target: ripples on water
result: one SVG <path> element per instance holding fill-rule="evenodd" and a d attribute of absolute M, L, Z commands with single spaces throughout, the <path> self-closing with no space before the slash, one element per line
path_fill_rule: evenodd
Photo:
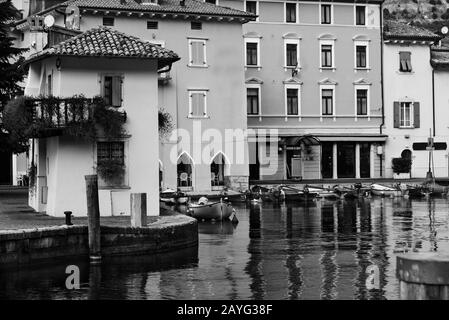
<path fill-rule="evenodd" d="M 0 271 L 0 298 L 47 299 L 398 299 L 398 285 L 395 275 L 395 255 L 401 251 L 438 251 L 449 252 L 449 204 L 447 199 L 415 201 L 378 198 L 369 200 L 328 202 L 321 200 L 306 206 L 295 204 L 276 205 L 272 204 L 255 205 L 235 204 L 240 222 L 237 226 L 227 223 L 199 223 L 199 248 L 189 249 L 174 253 L 145 257 L 125 257 L 105 260 L 101 266 L 89 267 L 88 263 L 71 259 L 44 266 L 36 266 L 16 271 Z M 65 288 L 65 267 L 69 264 L 80 265 L 82 286 L 80 290 L 70 291 Z M 367 290 L 365 284 L 367 277 L 366 268 L 374 263 L 380 269 L 380 290 Z"/>

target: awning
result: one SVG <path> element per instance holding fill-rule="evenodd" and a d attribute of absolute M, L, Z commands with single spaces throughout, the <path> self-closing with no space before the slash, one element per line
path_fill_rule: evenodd
<path fill-rule="evenodd" d="M 304 136 L 293 137 L 289 137 L 283 138 L 283 141 L 285 145 L 290 146 L 297 146 L 301 144 L 301 143 L 305 145 L 305 146 L 320 145 L 320 141 L 317 137 L 310 135 L 302 135 Z"/>

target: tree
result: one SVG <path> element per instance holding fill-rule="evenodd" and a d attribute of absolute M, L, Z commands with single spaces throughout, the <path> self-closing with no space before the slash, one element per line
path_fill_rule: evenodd
<path fill-rule="evenodd" d="M 28 50 L 26 49 L 17 48 L 13 46 L 14 37 L 11 36 L 11 23 L 15 20 L 20 18 L 20 13 L 14 6 L 10 0 L 0 0 L 0 151 L 9 152 L 20 152 L 24 151 L 23 148 L 11 142 L 10 136 L 3 127 L 1 119 L 4 108 L 8 101 L 16 95 L 21 92 L 21 88 L 19 84 L 23 79 L 25 75 L 25 70 L 21 67 L 24 59 L 21 54 Z"/>

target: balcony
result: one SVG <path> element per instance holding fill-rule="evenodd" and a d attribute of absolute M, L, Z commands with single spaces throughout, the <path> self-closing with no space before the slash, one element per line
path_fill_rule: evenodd
<path fill-rule="evenodd" d="M 108 119 L 113 117 L 120 122 L 126 122 L 126 112 L 117 110 L 116 108 L 106 106 L 102 98 L 86 98 L 77 96 L 70 98 L 56 98 L 52 97 L 35 99 L 25 99 L 25 107 L 26 113 L 24 116 L 33 128 L 33 137 L 37 138 L 41 137 L 58 136 L 68 133 L 72 134 L 77 130 L 88 130 L 96 127 L 97 124 L 101 124 L 108 121 Z"/>

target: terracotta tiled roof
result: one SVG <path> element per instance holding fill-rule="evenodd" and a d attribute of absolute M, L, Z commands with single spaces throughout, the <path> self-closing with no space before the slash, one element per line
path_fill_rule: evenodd
<path fill-rule="evenodd" d="M 223 6 L 219 6 L 202 1 L 192 0 L 185 0 L 185 6 L 180 5 L 180 0 L 159 0 L 157 4 L 149 4 L 145 5 L 139 3 L 134 0 L 69 0 L 61 5 L 74 5 L 83 8 L 94 8 L 115 9 L 128 10 L 173 13 L 193 13 L 198 14 L 221 15 L 230 16 L 253 17 L 257 16 L 247 12 Z"/>
<path fill-rule="evenodd" d="M 449 50 L 447 49 L 444 49 L 440 50 L 432 50 L 431 53 L 431 65 L 436 69 L 449 69 Z"/>
<path fill-rule="evenodd" d="M 34 61 L 49 56 L 68 56 L 91 57 L 129 58 L 156 59 L 159 61 L 159 68 L 176 61 L 180 59 L 177 54 L 172 51 L 150 43 L 133 36 L 128 35 L 106 27 L 98 27 L 87 31 L 33 55 L 29 57 L 28 62 Z"/>
<path fill-rule="evenodd" d="M 405 23 L 394 21 L 385 21 L 384 26 L 384 40 L 413 40 L 432 41 L 436 41 L 442 38 L 440 36 L 426 29 L 410 25 Z"/>

